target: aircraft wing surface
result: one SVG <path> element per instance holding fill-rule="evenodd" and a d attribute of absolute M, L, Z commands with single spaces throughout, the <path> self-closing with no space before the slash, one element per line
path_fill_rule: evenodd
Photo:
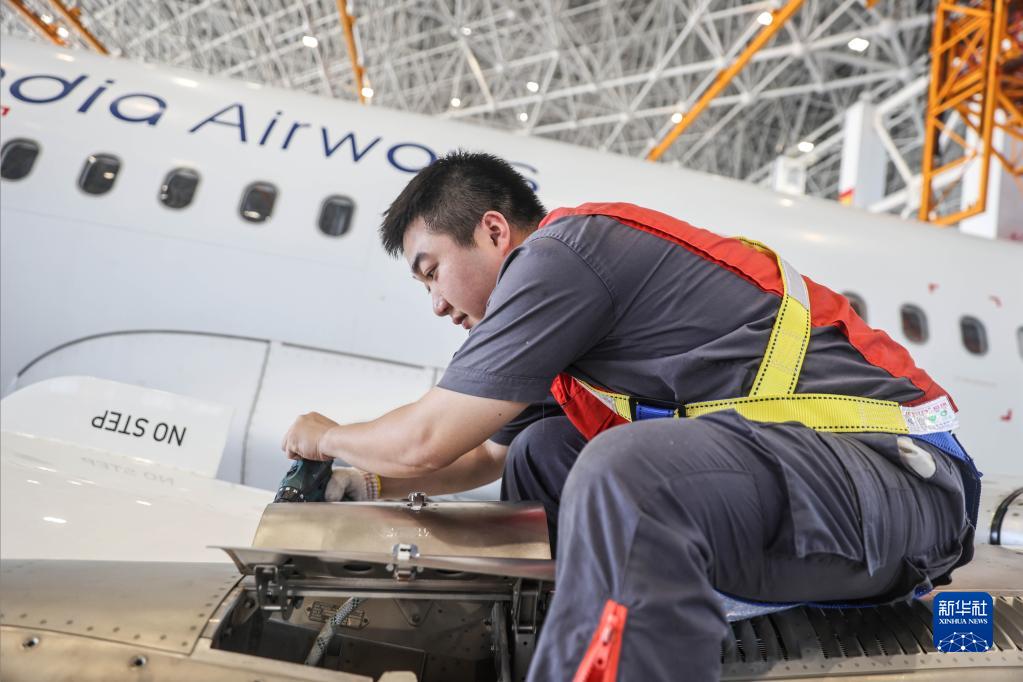
<path fill-rule="evenodd" d="M 264 507 L 272 500 L 272 492 L 213 479 L 231 415 L 221 406 L 159 391 L 83 377 L 72 377 L 41 382 L 3 399 L 0 469 L 0 555 L 7 558 L 155 561 L 226 561 L 222 552 L 207 549 L 207 544 L 250 544 Z"/>

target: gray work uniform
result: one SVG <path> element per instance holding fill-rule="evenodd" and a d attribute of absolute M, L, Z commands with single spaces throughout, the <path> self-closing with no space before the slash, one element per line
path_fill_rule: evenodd
<path fill-rule="evenodd" d="M 935 457 L 936 471 L 927 481 L 901 467 L 895 435 L 818 433 L 800 425 L 750 422 L 731 411 L 695 419 L 642 421 L 617 427 L 584 444 L 565 417 L 535 421 L 513 441 L 506 471 L 521 479 L 550 465 L 545 486 L 559 505 L 556 592 L 529 677 L 536 680 L 572 679 L 609 598 L 628 608 L 619 672 L 619 680 L 670 680 L 684 665 L 689 680 L 716 679 L 725 621 L 714 590 L 757 601 L 845 601 L 906 598 L 915 588 L 942 577 L 970 551 L 972 541 L 958 469 L 943 453 L 923 445 Z M 534 233 L 507 257 L 484 316 L 453 358 L 439 386 L 480 397 L 529 402 L 543 401 L 555 376 L 561 371 L 642 399 L 678 404 L 747 395 L 759 367 L 780 300 L 721 266 L 676 245 L 603 216 L 576 216 L 561 219 Z M 814 328 L 796 392 L 841 394 L 908 402 L 924 395 L 915 385 L 867 362 L 836 327 Z"/>

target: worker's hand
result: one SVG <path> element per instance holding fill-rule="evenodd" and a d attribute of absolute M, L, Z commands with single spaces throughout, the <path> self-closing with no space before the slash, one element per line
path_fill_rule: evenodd
<path fill-rule="evenodd" d="M 327 502 L 344 501 L 372 501 L 378 499 L 380 494 L 380 480 L 377 475 L 354 468 L 348 467 L 334 468 L 325 492 L 325 498 Z"/>
<path fill-rule="evenodd" d="M 282 447 L 288 458 L 293 460 L 302 459 L 317 461 L 325 461 L 330 460 L 331 456 L 321 451 L 320 446 L 321 441 L 326 432 L 339 424 L 316 412 L 311 412 L 297 418 L 287 432 L 282 442 Z"/>

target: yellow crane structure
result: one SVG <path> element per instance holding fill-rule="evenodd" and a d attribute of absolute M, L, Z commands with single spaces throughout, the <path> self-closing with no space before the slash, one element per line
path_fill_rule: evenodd
<path fill-rule="evenodd" d="M 1018 0 L 938 0 L 931 53 L 932 59 L 921 176 L 922 188 L 919 219 L 941 226 L 949 226 L 986 210 L 989 178 L 993 158 L 1002 164 L 1023 192 L 1023 152 L 1014 157 L 992 146 L 994 130 L 999 129 L 1023 146 L 1023 3 Z M 957 187 L 964 192 L 963 179 L 971 163 L 979 164 L 978 197 L 962 197 L 957 206 L 950 209 L 944 204 Z M 964 136 L 953 130 L 956 117 L 971 131 Z M 940 142 L 948 141 L 942 152 Z"/>

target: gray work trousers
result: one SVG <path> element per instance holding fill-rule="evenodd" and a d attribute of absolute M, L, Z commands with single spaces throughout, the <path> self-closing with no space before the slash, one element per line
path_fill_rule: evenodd
<path fill-rule="evenodd" d="M 835 434 L 816 432 L 800 425 L 753 423 L 730 411 L 693 419 L 662 419 L 636 422 L 611 429 L 586 444 L 564 416 L 537 421 L 517 436 L 509 450 L 503 493 L 507 499 L 538 499 L 557 520 L 556 589 L 528 679 L 547 682 L 572 680 L 609 599 L 627 607 L 617 679 L 623 682 L 674 680 L 710 681 L 720 677 L 720 645 L 728 627 L 716 591 L 755 602 L 888 601 L 909 598 L 915 588 L 945 577 L 953 566 L 972 551 L 972 528 L 966 518 L 961 480 L 953 461 L 932 447 L 937 471 L 926 481 L 901 466 L 895 436 L 887 434 Z"/>

